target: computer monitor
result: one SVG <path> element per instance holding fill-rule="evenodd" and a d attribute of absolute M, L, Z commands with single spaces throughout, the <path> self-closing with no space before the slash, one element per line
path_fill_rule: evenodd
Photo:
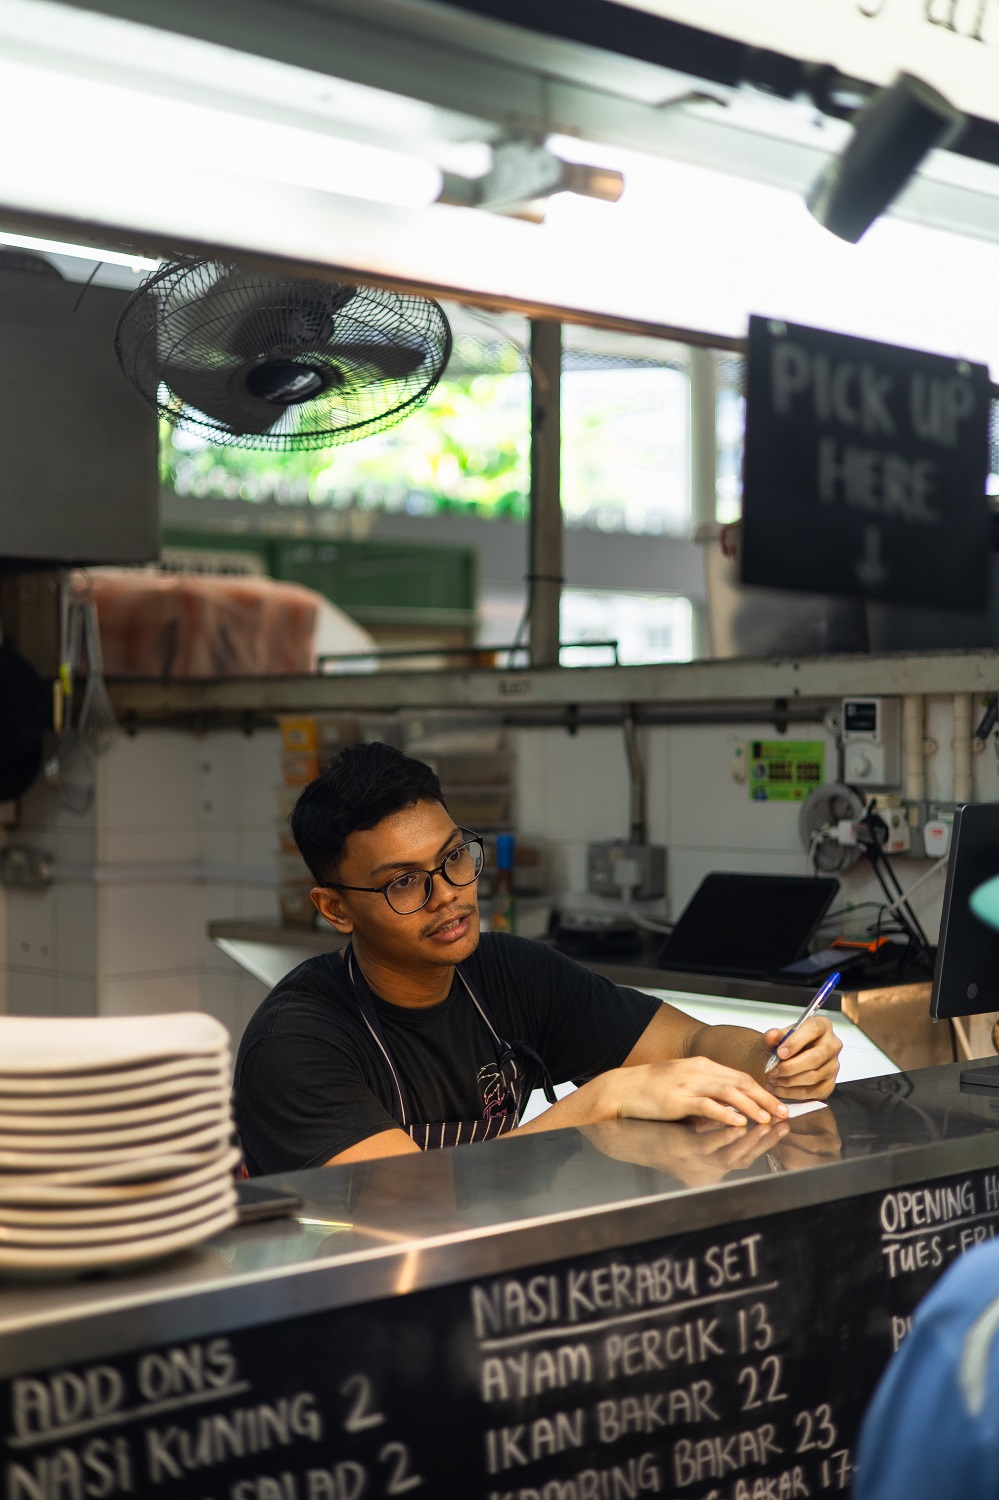
<path fill-rule="evenodd" d="M 957 809 L 952 834 L 930 1008 L 933 1018 L 959 1017 L 999 1010 L 999 933 L 974 914 L 969 903 L 974 891 L 999 872 L 999 803 L 968 804 Z"/>

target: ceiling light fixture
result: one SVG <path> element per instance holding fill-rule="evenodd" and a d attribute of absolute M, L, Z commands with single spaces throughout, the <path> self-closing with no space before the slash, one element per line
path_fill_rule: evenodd
<path fill-rule="evenodd" d="M 438 201 L 468 207 L 476 207 L 537 222 L 543 221 L 548 202 L 555 194 L 568 193 L 609 202 L 618 202 L 624 187 L 624 174 L 614 169 L 563 160 L 543 145 L 523 140 L 511 140 L 494 147 L 492 166 L 484 176 L 472 179 L 445 172 Z"/>
<path fill-rule="evenodd" d="M 31 136 L 23 153 L 71 147 L 125 175 L 147 170 L 150 141 L 168 143 L 174 160 L 213 165 L 222 180 L 236 178 L 263 180 L 405 207 L 422 207 L 436 201 L 443 175 L 433 162 L 414 154 L 186 100 L 149 95 L 129 84 L 56 74 L 0 58 L 0 130 Z"/>
<path fill-rule="evenodd" d="M 869 227 L 893 203 L 930 151 L 951 144 L 965 122 L 965 117 L 928 83 L 902 73 L 889 88 L 879 91 L 854 119 L 854 133 L 842 153 L 830 161 L 807 194 L 807 206 L 815 219 L 838 238 L 855 244 Z"/>
<path fill-rule="evenodd" d="M 155 269 L 161 264 L 160 260 L 136 255 L 77 244 L 0 231 L 0 245 L 29 250 L 44 254 L 69 256 L 96 262 L 121 266 L 136 272 Z"/>

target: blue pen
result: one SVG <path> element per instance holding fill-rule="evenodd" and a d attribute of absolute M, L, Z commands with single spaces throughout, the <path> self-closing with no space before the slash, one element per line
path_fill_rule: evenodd
<path fill-rule="evenodd" d="M 834 972 L 826 980 L 796 1022 L 782 1035 L 765 1067 L 765 1073 L 768 1074 L 777 1066 L 779 1061 L 777 1050 L 799 1027 L 817 1011 L 839 983 L 842 975 L 838 972 Z"/>

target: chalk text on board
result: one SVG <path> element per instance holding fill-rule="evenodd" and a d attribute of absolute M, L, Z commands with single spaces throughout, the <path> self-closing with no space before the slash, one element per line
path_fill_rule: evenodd
<path fill-rule="evenodd" d="M 882 1250 L 889 1279 L 928 1269 L 940 1269 L 950 1260 L 995 1236 L 996 1230 L 993 1220 L 999 1206 L 999 1173 L 985 1173 L 982 1179 L 982 1199 L 978 1199 L 972 1179 L 949 1184 L 903 1190 L 887 1194 L 882 1200 L 879 1215 L 882 1234 Z"/>
<path fill-rule="evenodd" d="M 828 353 L 810 351 L 790 339 L 777 340 L 771 348 L 772 405 L 779 416 L 792 417 L 801 401 L 811 406 L 820 423 L 878 440 L 893 439 L 898 433 L 891 406 L 895 383 L 893 376 L 864 361 L 832 358 Z M 929 457 L 910 458 L 880 446 L 865 446 L 843 439 L 834 432 L 822 436 L 817 447 L 817 491 L 824 505 L 840 504 L 876 515 L 918 524 L 940 524 L 942 515 L 931 502 L 940 498 L 939 466 Z M 958 374 L 942 377 L 915 370 L 909 378 L 907 407 L 911 429 L 921 441 L 954 451 L 962 438 L 962 423 L 975 412 L 975 392 L 970 380 Z"/>
<path fill-rule="evenodd" d="M 481 1375 L 481 1394 L 483 1402 L 521 1400 L 538 1396 L 548 1391 L 565 1389 L 573 1385 L 590 1383 L 594 1377 L 593 1359 L 587 1344 L 567 1344 L 556 1348 L 537 1351 L 525 1350 L 515 1354 L 488 1357 L 483 1361 Z"/>
<path fill-rule="evenodd" d="M 663 1493 L 661 1473 L 655 1453 L 647 1452 L 607 1469 L 587 1469 L 554 1481 L 555 1488 L 550 1491 L 547 1485 L 541 1491 L 535 1486 L 513 1490 L 491 1491 L 488 1500 L 538 1500 L 543 1493 L 557 1494 L 560 1500 L 623 1500 L 649 1493 Z"/>
<path fill-rule="evenodd" d="M 26 1446 L 32 1442 L 79 1435 L 112 1421 L 140 1420 L 200 1396 L 211 1402 L 247 1391 L 247 1382 L 238 1380 L 238 1370 L 228 1339 L 218 1338 L 208 1342 L 179 1346 L 141 1356 L 135 1368 L 135 1383 L 140 1399 L 132 1408 L 126 1410 L 127 1388 L 118 1369 L 107 1364 L 90 1367 L 82 1373 L 58 1372 L 44 1378 L 19 1378 L 12 1383 L 13 1446 Z"/>
<path fill-rule="evenodd" d="M 11 1449 L 44 1449 L 7 1463 L 3 1500 L 115 1500 L 183 1484 L 194 1474 L 223 1470 L 233 1462 L 287 1451 L 286 1463 L 292 1461 L 296 1449 L 314 1447 L 331 1439 L 329 1409 L 309 1390 L 232 1405 L 232 1397 L 253 1391 L 250 1381 L 243 1379 L 229 1339 L 221 1338 L 144 1353 L 122 1368 L 108 1363 L 36 1377 L 17 1377 L 10 1384 Z M 424 1486 L 405 1443 L 381 1440 L 365 1463 L 346 1457 L 324 1467 L 259 1474 L 227 1486 L 224 1500 L 358 1500 L 362 1494 L 396 1496 Z M 340 1426 L 349 1437 L 365 1434 L 387 1424 L 369 1376 L 358 1372 L 339 1382 Z M 137 1424 L 138 1432 L 90 1435 L 95 1427 L 119 1427 Z"/>
<path fill-rule="evenodd" d="M 937 489 L 937 466 L 932 460 L 923 458 L 912 461 L 897 455 L 840 443 L 836 437 L 824 436 L 818 443 L 818 493 L 824 504 L 833 505 L 837 503 L 872 514 L 919 524 L 940 524 L 942 516 L 930 503 Z"/>
<path fill-rule="evenodd" d="M 483 1344 L 528 1330 L 600 1322 L 602 1314 L 620 1315 L 670 1304 L 681 1306 L 709 1293 L 713 1302 L 720 1292 L 753 1283 L 759 1275 L 759 1247 L 763 1236 L 754 1234 L 707 1248 L 700 1257 L 670 1258 L 632 1264 L 615 1260 L 604 1266 L 568 1269 L 559 1275 L 538 1275 L 527 1279 L 507 1278 L 471 1288 L 471 1310 L 476 1336 Z"/>
<path fill-rule="evenodd" d="M 775 1424 L 767 1422 L 755 1428 L 746 1429 L 726 1436 L 715 1434 L 704 1437 L 678 1440 L 673 1446 L 672 1456 L 673 1480 L 676 1488 L 685 1488 L 692 1484 L 721 1478 L 751 1466 L 762 1467 L 784 1454 Z"/>
<path fill-rule="evenodd" d="M 774 342 L 771 352 L 772 405 L 779 416 L 795 416 L 797 398 L 804 398 L 820 422 L 858 431 L 871 438 L 896 436 L 897 428 L 890 406 L 894 391 L 894 377 L 870 364 L 847 359 L 834 359 L 825 352 L 811 352 L 788 338 Z M 932 376 L 914 370 L 909 377 L 908 404 L 911 426 L 920 439 L 950 449 L 957 447 L 961 437 L 961 423 L 975 412 L 975 391 L 966 375 Z"/>
<path fill-rule="evenodd" d="M 724 1490 L 712 1488 L 701 1500 L 811 1500 L 812 1491 L 808 1484 L 805 1472 L 800 1465 L 775 1474 L 752 1479 L 738 1478 L 731 1487 Z"/>

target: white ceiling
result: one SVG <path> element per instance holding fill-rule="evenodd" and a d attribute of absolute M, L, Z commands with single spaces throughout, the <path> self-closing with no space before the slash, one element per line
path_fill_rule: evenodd
<path fill-rule="evenodd" d="M 939 154 L 892 212 L 854 248 L 834 240 L 808 218 L 801 193 L 848 131 L 808 107 L 702 85 L 668 70 L 517 32 L 428 0 L 330 0 L 310 5 L 259 0 L 255 6 L 151 9 L 202 36 L 180 35 L 48 0 L 0 0 L 0 129 L 19 149 L 0 154 L 0 226 L 50 226 L 66 238 L 166 252 L 175 244 L 216 246 L 505 301 L 741 338 L 750 310 L 986 360 L 999 373 L 999 309 L 989 299 L 999 280 L 999 168 Z M 397 153 L 404 181 L 409 159 L 416 203 L 430 165 L 471 174 L 484 169 L 490 142 L 511 131 L 551 138 L 562 153 L 621 168 L 627 187 L 619 205 L 557 198 L 543 227 L 460 208 L 368 201 L 357 189 L 332 191 L 351 140 Z M 712 101 L 676 103 L 698 86 Z"/>

